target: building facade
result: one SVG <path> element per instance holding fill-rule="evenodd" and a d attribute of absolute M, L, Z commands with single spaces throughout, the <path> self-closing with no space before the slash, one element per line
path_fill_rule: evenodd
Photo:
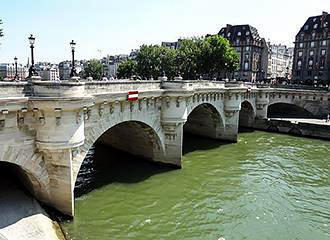
<path fill-rule="evenodd" d="M 51 66 L 44 68 L 39 71 L 39 74 L 42 79 L 42 80 L 49 81 L 58 81 L 60 79 L 59 74 L 59 70 L 57 66 Z"/>
<path fill-rule="evenodd" d="M 288 80 L 291 79 L 292 73 L 293 52 L 293 48 L 291 47 L 287 47 L 286 45 L 278 44 L 272 44 L 268 43 L 269 52 L 268 57 L 268 63 L 267 78 L 274 80 L 277 79 L 284 79 Z"/>
<path fill-rule="evenodd" d="M 239 70 L 234 73 L 234 78 L 238 80 L 246 81 L 251 82 L 261 81 L 266 79 L 267 75 L 268 61 L 268 47 L 265 40 L 261 38 L 256 28 L 249 25 L 236 25 L 234 26 L 227 24 L 227 26 L 221 29 L 218 34 L 223 37 L 229 40 L 231 45 L 240 55 Z"/>
<path fill-rule="evenodd" d="M 296 36 L 295 41 L 293 68 L 293 83 L 312 85 L 330 85 L 330 14 L 323 12 L 322 15 L 309 17 Z"/>
<path fill-rule="evenodd" d="M 177 40 L 179 41 L 173 42 L 163 42 L 162 41 L 161 46 L 173 49 L 176 49 L 180 48 L 180 43 L 181 39 Z"/>
<path fill-rule="evenodd" d="M 11 81 L 14 80 L 16 72 L 14 63 L 3 63 L 1 64 L 0 65 L 0 76 L 3 80 L 7 81 Z M 20 81 L 21 80 L 25 80 L 28 75 L 28 71 L 27 67 L 21 64 L 17 64 L 17 73 Z"/>

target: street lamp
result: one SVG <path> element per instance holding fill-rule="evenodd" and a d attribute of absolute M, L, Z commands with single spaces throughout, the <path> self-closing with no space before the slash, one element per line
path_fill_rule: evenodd
<path fill-rule="evenodd" d="M 74 56 L 76 43 L 75 43 L 73 39 L 70 43 L 70 44 L 72 51 L 72 67 L 70 75 L 71 79 L 72 77 L 76 77 L 77 75 L 75 67 L 75 61 Z"/>
<path fill-rule="evenodd" d="M 32 34 L 30 34 L 29 40 L 31 51 L 31 65 L 29 69 L 29 74 L 28 78 L 31 78 L 33 76 L 38 76 L 38 74 L 36 70 L 35 71 L 34 62 L 34 55 L 33 48 L 34 50 L 35 36 L 34 38 Z"/>
<path fill-rule="evenodd" d="M 20 80 L 19 79 L 17 68 L 17 60 L 18 60 L 16 56 L 14 57 L 15 65 L 15 75 L 14 80 L 16 81 Z"/>

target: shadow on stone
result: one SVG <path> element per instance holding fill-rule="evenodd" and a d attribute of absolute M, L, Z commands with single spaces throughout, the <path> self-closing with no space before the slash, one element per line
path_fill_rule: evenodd
<path fill-rule="evenodd" d="M 217 148 L 223 145 L 230 144 L 232 143 L 224 141 L 212 139 L 194 135 L 184 132 L 183 141 L 183 151 L 182 149 L 183 155 L 190 153 L 191 152 L 192 152 L 200 150 L 208 150 Z"/>
<path fill-rule="evenodd" d="M 76 198 L 93 190 L 112 183 L 124 183 L 129 184 L 141 182 L 154 175 L 174 170 L 173 167 L 162 165 L 154 162 L 148 161 L 144 159 L 101 144 L 97 144 L 92 148 L 91 148 L 84 161 L 80 169 L 77 179 L 74 192 Z"/>

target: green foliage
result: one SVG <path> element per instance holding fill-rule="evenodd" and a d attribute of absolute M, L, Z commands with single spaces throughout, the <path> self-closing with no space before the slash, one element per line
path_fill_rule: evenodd
<path fill-rule="evenodd" d="M 156 45 L 144 45 L 140 47 L 136 60 L 137 62 L 137 71 L 138 75 L 144 79 L 148 79 L 152 77 L 157 79 L 158 77 L 163 75 L 163 72 L 165 72 L 167 77 L 172 78 L 176 75 L 176 51 L 172 49 Z"/>
<path fill-rule="evenodd" d="M 88 61 L 85 67 L 84 68 L 84 72 L 85 78 L 88 77 L 93 77 L 94 80 L 100 80 L 102 77 L 103 71 L 103 67 L 102 63 L 99 60 L 93 59 L 89 61 Z"/>
<path fill-rule="evenodd" d="M 211 79 L 215 78 L 219 78 L 223 72 L 232 72 L 236 70 L 239 62 L 239 56 L 233 48 L 231 48 L 229 42 L 221 36 L 215 35 L 213 36 L 209 36 L 205 38 L 195 38 L 182 40 L 180 44 L 180 48 L 178 50 L 178 64 L 180 67 L 180 71 L 183 75 L 184 79 L 195 79 L 201 76 Z"/>
<path fill-rule="evenodd" d="M 137 62 L 133 60 L 129 60 L 122 62 L 118 67 L 117 73 L 117 77 L 120 78 L 129 78 L 134 75 L 137 75 Z"/>
<path fill-rule="evenodd" d="M 201 76 L 208 79 L 219 78 L 226 73 L 236 71 L 239 61 L 239 56 L 233 48 L 231 48 L 229 42 L 221 36 L 216 35 L 212 36 L 187 39 L 180 40 L 180 46 L 177 50 L 155 45 L 144 45 L 140 47 L 135 61 L 128 61 L 123 63 L 119 66 L 118 73 L 118 78 L 129 77 L 133 75 L 137 75 L 143 79 L 150 79 L 151 76 L 156 79 L 165 73 L 168 78 L 171 79 L 181 74 L 184 79 L 197 79 Z"/>

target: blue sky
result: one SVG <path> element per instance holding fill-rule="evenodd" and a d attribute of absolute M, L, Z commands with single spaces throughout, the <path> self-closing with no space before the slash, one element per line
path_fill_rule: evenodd
<path fill-rule="evenodd" d="M 73 38 L 77 43 L 77 59 L 84 59 L 97 58 L 101 55 L 127 53 L 143 44 L 157 44 L 163 41 L 174 41 L 181 37 L 201 36 L 208 33 L 212 34 L 217 32 L 228 23 L 233 24 L 250 24 L 257 27 L 261 36 L 274 42 L 292 45 L 295 35 L 309 16 L 319 15 L 324 11 L 330 12 L 330 0 L 198 0 L 1 0 L 0 9 L 0 17 L 4 22 L 3 26 L 5 37 L 0 40 L 0 62 L 11 62 L 16 54 L 20 62 L 26 63 L 29 55 L 29 48 L 28 37 L 31 32 L 36 36 L 35 56 L 37 61 L 44 61 L 57 62 L 70 58 L 70 50 L 69 43 Z"/>

